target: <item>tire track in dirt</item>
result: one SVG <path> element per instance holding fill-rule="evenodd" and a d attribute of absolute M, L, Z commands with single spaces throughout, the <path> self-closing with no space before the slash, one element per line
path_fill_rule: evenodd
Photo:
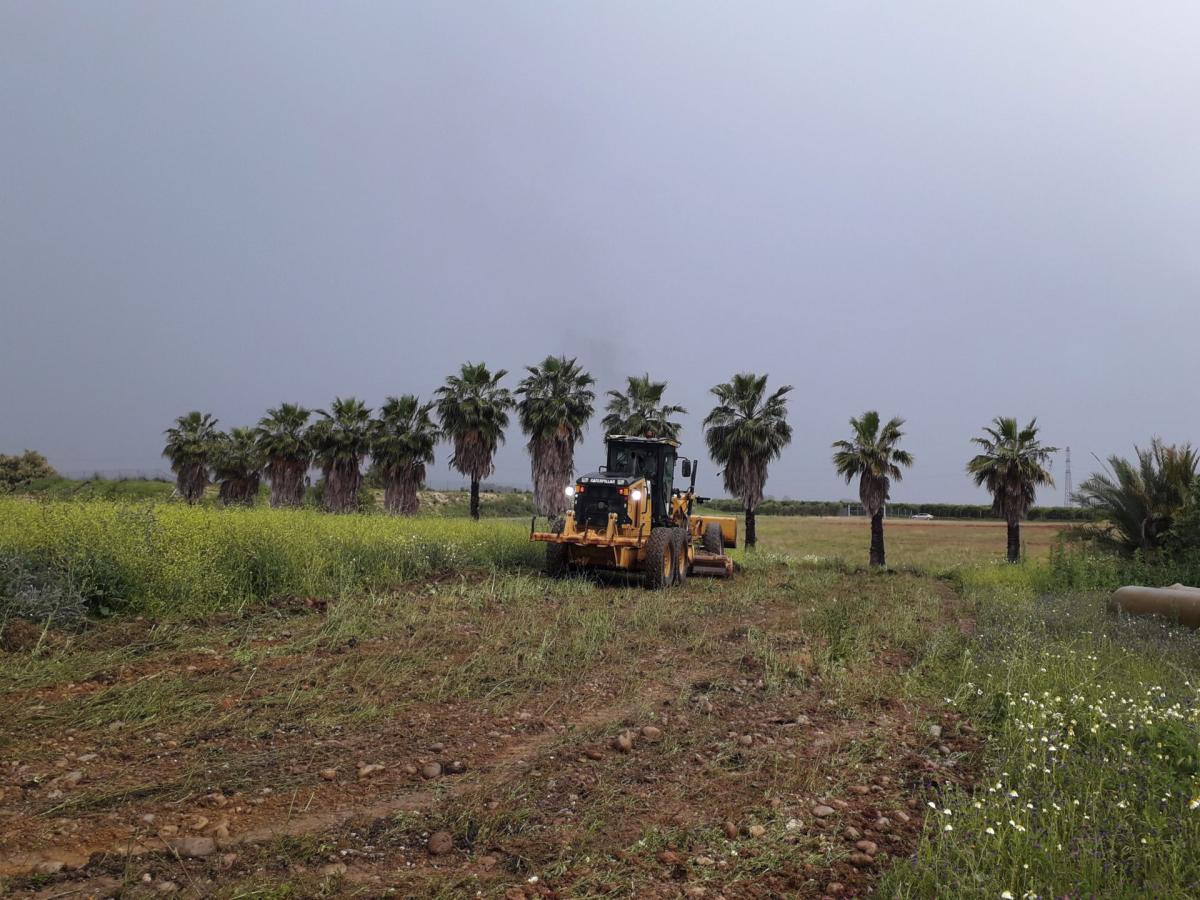
<path fill-rule="evenodd" d="M 641 686 L 635 689 L 636 700 L 628 697 L 593 709 L 559 726 L 553 726 L 501 748 L 479 769 L 440 784 L 437 789 L 424 788 L 399 792 L 372 803 L 341 806 L 316 812 L 290 816 L 279 824 L 251 828 L 216 842 L 220 852 L 231 852 L 242 846 L 263 844 L 284 837 L 296 837 L 331 830 L 356 820 L 374 821 L 405 811 L 425 811 L 481 788 L 498 786 L 519 775 L 526 759 L 532 758 L 573 734 L 627 718 L 648 704 L 655 705 L 672 698 L 712 674 L 710 667 L 681 670 L 668 680 L 659 680 L 649 688 Z M 26 876 L 37 873 L 39 866 L 62 863 L 64 869 L 83 869 L 97 854 L 133 858 L 156 853 L 177 854 L 174 843 L 157 837 L 116 843 L 73 843 L 40 850 L 0 855 L 0 877 Z"/>

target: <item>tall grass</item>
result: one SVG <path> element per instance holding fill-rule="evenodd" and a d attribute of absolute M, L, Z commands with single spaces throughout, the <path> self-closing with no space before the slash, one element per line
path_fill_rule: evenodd
<path fill-rule="evenodd" d="M 1170 552 L 1158 551 L 1148 553 L 1140 551 L 1130 556 L 1117 555 L 1085 540 L 1067 540 L 1050 549 L 1047 566 L 1028 569 L 1034 578 L 1032 584 L 1036 590 L 1061 592 L 1072 590 L 1112 590 L 1121 585 L 1138 584 L 1157 587 L 1178 583 L 1200 585 L 1200 550 Z"/>
<path fill-rule="evenodd" d="M 397 519 L 375 516 L 332 516 L 311 510 L 219 509 L 168 504 L 141 505 L 107 502 L 36 502 L 0 497 L 0 571 L 34 573 L 33 581 L 81 598 L 95 609 L 125 609 L 153 613 L 174 610 L 202 613 L 276 595 L 333 595 L 384 588 L 414 577 L 473 566 L 506 569 L 535 565 L 540 557 L 522 524 L 503 522 L 478 523 L 449 519 Z"/>
<path fill-rule="evenodd" d="M 1200 777 L 1200 636 L 1156 621 L 1111 618 L 1104 612 L 1107 591 L 1051 593 L 1064 577 L 1104 583 L 1113 573 L 1103 570 L 1088 574 L 1076 559 L 1059 560 L 1058 565 L 981 567 L 960 573 L 964 590 L 977 606 L 978 630 L 968 652 L 946 662 L 940 682 L 951 701 L 988 734 L 985 781 L 973 791 L 950 791 L 933 801 L 923 842 L 915 858 L 892 871 L 883 893 L 900 897 L 1192 897 L 1200 894 Z"/>

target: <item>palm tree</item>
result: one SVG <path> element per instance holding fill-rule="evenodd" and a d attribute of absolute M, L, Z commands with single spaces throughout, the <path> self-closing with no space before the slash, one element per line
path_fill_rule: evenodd
<path fill-rule="evenodd" d="M 671 416 L 688 413 L 686 409 L 680 406 L 663 404 L 662 400 L 667 382 L 652 382 L 647 372 L 644 376 L 628 376 L 626 392 L 612 390 L 608 391 L 607 413 L 601 422 L 607 434 L 619 434 L 678 439 L 681 423 L 669 420 Z"/>
<path fill-rule="evenodd" d="M 903 436 L 901 428 L 905 421 L 898 417 L 892 418 L 880 430 L 880 418 L 877 411 L 867 411 L 859 418 L 851 418 L 852 441 L 838 440 L 832 445 L 835 451 L 833 460 L 837 473 L 846 479 L 848 485 L 855 477 L 859 477 L 859 497 L 871 521 L 870 565 L 886 566 L 883 528 L 883 510 L 889 496 L 891 482 L 902 480 L 902 467 L 911 467 L 914 458 L 906 451 L 898 449 L 897 445 Z"/>
<path fill-rule="evenodd" d="M 503 368 L 491 374 L 485 364 L 464 363 L 459 374 L 448 377 L 443 387 L 438 389 L 436 407 L 445 436 L 453 441 L 454 449 L 450 465 L 471 480 L 470 510 L 472 519 L 479 520 L 479 488 L 481 480 L 491 475 L 494 470 L 493 459 L 496 448 L 504 441 L 504 430 L 509 424 L 508 412 L 513 406 L 512 393 L 498 384 L 507 373 Z"/>
<path fill-rule="evenodd" d="M 213 456 L 212 464 L 214 477 L 219 483 L 219 497 L 222 505 L 252 505 L 258 492 L 263 467 L 266 461 L 257 441 L 254 429 L 246 427 L 235 427 L 227 434 L 221 436 Z"/>
<path fill-rule="evenodd" d="M 1046 465 L 1058 448 L 1041 446 L 1035 417 L 1022 430 L 1014 417 L 995 417 L 992 426 L 983 427 L 984 436 L 972 438 L 972 442 L 982 448 L 982 452 L 973 457 L 967 464 L 967 471 L 973 478 L 977 486 L 984 486 L 993 495 L 993 509 L 1007 520 L 1007 560 L 1013 564 L 1020 558 L 1020 520 L 1034 503 L 1036 487 L 1055 485 Z"/>
<path fill-rule="evenodd" d="M 1166 444 L 1154 437 L 1148 449 L 1135 447 L 1135 461 L 1113 455 L 1108 458 L 1109 473 L 1094 473 L 1082 483 L 1076 495 L 1080 501 L 1100 510 L 1109 522 L 1109 529 L 1098 538 L 1113 548 L 1128 553 L 1140 550 L 1156 550 L 1163 545 L 1177 513 L 1186 503 L 1195 480 L 1200 457 L 1190 444 L 1179 446 Z"/>
<path fill-rule="evenodd" d="M 786 396 L 793 388 L 788 384 L 766 396 L 767 377 L 742 372 L 734 376 L 731 382 L 716 385 L 711 390 L 719 402 L 704 420 L 706 442 L 713 461 L 722 468 L 725 490 L 742 500 L 745 510 L 747 548 L 756 546 L 755 509 L 762 500 L 769 462 L 779 457 L 784 447 L 791 441 L 792 429 L 787 422 Z"/>
<path fill-rule="evenodd" d="M 266 459 L 266 473 L 270 483 L 270 503 L 272 507 L 298 507 L 303 504 L 306 475 L 312 463 L 312 449 L 308 439 L 308 422 L 311 414 L 309 410 L 297 404 L 282 403 L 278 407 L 269 409 L 257 426 L 256 435 L 259 446 Z"/>
<path fill-rule="evenodd" d="M 328 511 L 335 512 L 353 511 L 357 508 L 359 491 L 362 482 L 361 463 L 369 451 L 371 428 L 371 410 L 355 398 L 336 398 L 328 411 L 316 410 L 321 418 L 310 427 L 308 435 L 316 463 L 321 466 L 324 481 L 323 504 Z"/>
<path fill-rule="evenodd" d="M 527 367 L 528 375 L 520 381 L 516 393 L 522 397 L 517 406 L 521 427 L 529 437 L 527 448 L 530 454 L 535 508 L 539 514 L 553 517 L 563 514 L 568 506 L 565 489 L 574 477 L 574 448 L 594 410 L 594 378 L 578 366 L 574 358 L 548 356 L 540 365 Z"/>
<path fill-rule="evenodd" d="M 441 434 L 430 415 L 434 407 L 433 402 L 422 404 L 415 395 L 406 394 L 399 397 L 388 397 L 372 427 L 370 450 L 373 462 L 383 479 L 385 491 L 384 506 L 388 512 L 412 515 L 418 511 L 420 502 L 418 491 L 424 486 L 426 466 L 434 461 L 434 449 Z"/>
<path fill-rule="evenodd" d="M 164 432 L 167 439 L 162 455 L 170 460 L 171 467 L 176 476 L 176 492 L 190 504 L 194 504 L 202 498 L 209 479 L 209 469 L 220 434 L 217 428 L 217 419 L 209 414 L 193 411 L 176 419 L 175 424 Z"/>

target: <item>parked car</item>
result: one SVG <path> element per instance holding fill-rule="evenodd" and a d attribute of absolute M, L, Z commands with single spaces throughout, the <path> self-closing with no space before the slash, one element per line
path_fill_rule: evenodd
<path fill-rule="evenodd" d="M 927 513 L 918 513 L 912 515 L 911 518 L 917 520 L 932 520 L 935 518 L 933 514 Z"/>

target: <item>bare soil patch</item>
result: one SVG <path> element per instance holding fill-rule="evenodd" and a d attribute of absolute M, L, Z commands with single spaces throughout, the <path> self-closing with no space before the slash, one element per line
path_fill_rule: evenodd
<path fill-rule="evenodd" d="M 10 894 L 242 896 L 252 891 L 365 896 L 859 896 L 867 894 L 890 860 L 913 852 L 930 799 L 944 782 L 969 782 L 977 740 L 972 729 L 918 690 L 924 643 L 940 632 L 966 633 L 969 618 L 946 583 L 911 575 L 877 576 L 763 567 L 726 582 L 694 581 L 678 592 L 486 577 L 431 580 L 406 586 L 391 596 L 327 602 L 298 598 L 214 623 L 111 622 L 22 658 L 24 668 L 7 682 L 1 711 L 12 724 L 0 746 L 0 873 Z"/>

